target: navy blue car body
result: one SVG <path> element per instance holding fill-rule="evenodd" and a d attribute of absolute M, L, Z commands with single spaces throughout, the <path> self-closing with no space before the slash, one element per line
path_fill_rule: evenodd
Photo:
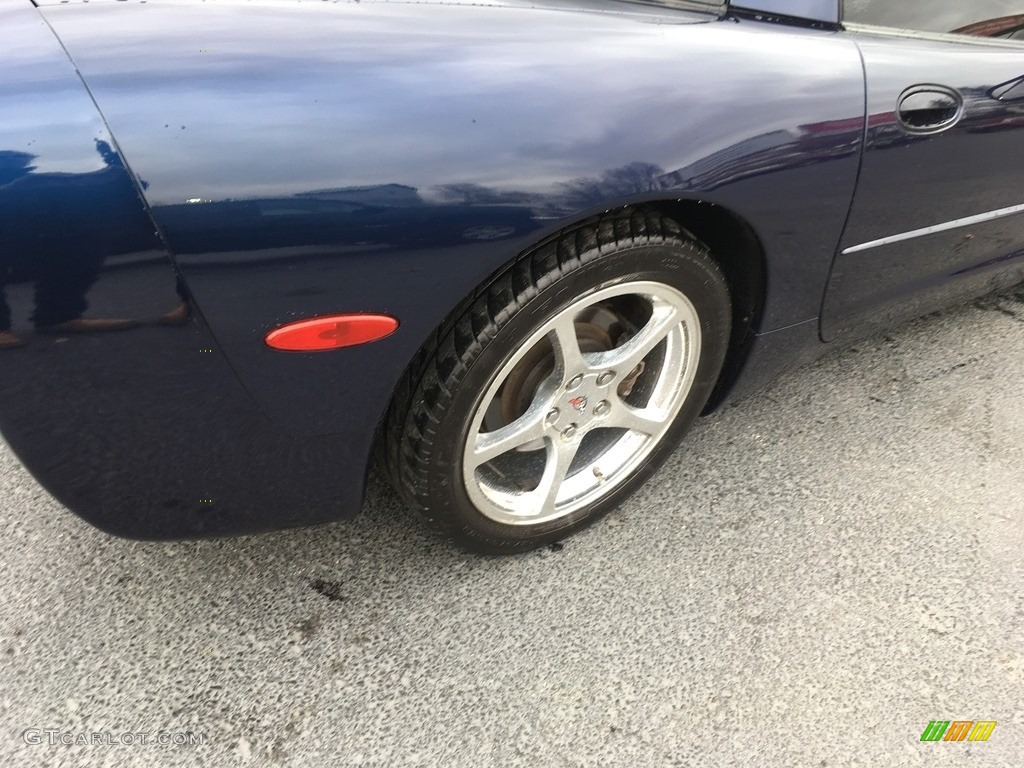
<path fill-rule="evenodd" d="M 834 343 L 1024 279 L 1024 46 L 1014 40 L 903 35 L 842 24 L 839 0 L 755 0 L 727 5 L 569 0 L 420 3 L 23 1 L 0 8 L 0 28 L 10 44 L 0 57 L 0 319 L 25 344 L 0 351 L 0 431 L 29 469 L 62 503 L 105 531 L 137 538 L 173 538 L 250 532 L 340 519 L 358 512 L 382 419 L 409 362 L 458 304 L 525 250 L 577 222 L 624 206 L 653 205 L 678 220 L 718 254 L 734 300 L 732 338 L 711 408 L 819 355 Z M 398 331 L 373 343 L 322 353 L 280 352 L 264 343 L 268 331 L 298 319 L 349 312 L 383 313 L 399 319 Z M 115 334 L 52 332 L 83 314 L 136 319 L 134 327 Z M 924 88 L 934 101 L 913 113 L 914 88 Z"/>

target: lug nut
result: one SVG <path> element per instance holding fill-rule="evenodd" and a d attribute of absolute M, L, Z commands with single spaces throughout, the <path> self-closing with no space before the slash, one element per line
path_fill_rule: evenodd
<path fill-rule="evenodd" d="M 610 410 L 610 403 L 605 400 L 598 403 L 595 407 L 593 412 L 595 416 L 601 417 L 606 415 Z"/>
<path fill-rule="evenodd" d="M 615 371 L 606 371 L 599 376 L 597 380 L 597 386 L 604 386 L 610 383 L 614 379 L 615 375 Z"/>
<path fill-rule="evenodd" d="M 560 412 L 558 408 L 552 408 L 548 413 L 545 420 L 549 423 L 553 423 L 559 418 Z"/>
<path fill-rule="evenodd" d="M 568 426 L 563 430 L 561 434 L 564 439 L 568 440 L 572 438 L 576 435 L 578 430 L 578 426 L 574 423 Z"/>
<path fill-rule="evenodd" d="M 578 387 L 582 384 L 584 379 L 583 375 L 577 375 L 570 380 L 566 385 L 567 389 L 574 389 Z"/>

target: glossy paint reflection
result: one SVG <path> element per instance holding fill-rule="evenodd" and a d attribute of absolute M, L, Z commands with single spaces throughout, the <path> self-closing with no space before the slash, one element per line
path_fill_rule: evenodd
<path fill-rule="evenodd" d="M 771 293 L 757 327 L 770 329 L 814 318 L 853 191 L 863 124 L 863 76 L 857 48 L 831 33 L 763 25 L 627 3 L 553 3 L 547 9 L 513 1 L 496 8 L 465 5 L 309 4 L 239 5 L 233 3 L 58 6 L 43 9 L 85 76 L 144 191 L 188 284 L 237 372 L 266 411 L 296 433 L 339 432 L 369 435 L 406 363 L 453 306 L 518 253 L 572 220 L 626 203 L 668 199 L 702 200 L 727 206 L 752 224 L 769 255 Z M 275 355 L 261 343 L 265 332 L 298 317 L 354 311 L 385 312 L 401 319 L 400 331 L 379 343 L 312 359 Z"/>
<path fill-rule="evenodd" d="M 1024 75 L 1024 49 L 1018 45 L 941 42 L 862 33 L 857 36 L 867 66 L 869 122 L 862 172 L 841 250 L 1024 204 L 1024 98 L 1016 98 L 1014 88 Z M 1024 279 L 1024 214 L 1016 214 L 899 242 L 838 255 L 824 304 L 822 328 L 824 339 L 863 334 L 990 290 L 1005 289 Z M 921 83 L 955 89 L 964 100 L 963 117 L 952 129 L 931 136 L 911 136 L 899 125 L 895 111 L 902 92 Z"/>
<path fill-rule="evenodd" d="M 23 152 L 0 149 L 0 305 L 0 349 L 27 344 L 27 337 L 12 330 L 13 317 L 4 293 L 20 285 L 31 285 L 34 304 L 29 319 L 37 330 L 52 333 L 92 333 L 128 330 L 140 324 L 141 319 L 84 317 L 89 304 L 88 293 L 98 279 L 106 259 L 119 256 L 144 254 L 155 245 L 152 228 L 140 209 L 140 202 L 122 163 L 107 141 L 97 139 L 94 146 L 104 165 L 98 170 L 79 173 L 40 173 L 32 163 L 38 156 Z M 165 322 L 185 315 L 180 311 L 157 319 Z M 42 223 L 40 217 L 54 212 L 60 219 Z M 147 313 L 154 316 L 163 311 L 159 306 L 150 308 Z M 136 217 L 125 216 L 134 209 Z"/>
<path fill-rule="evenodd" d="M 0 129 L 0 351 L 13 349 L 31 341 L 34 327 L 56 332 L 111 330 L 132 327 L 132 317 L 156 318 L 176 305 L 173 274 L 166 288 L 140 299 L 134 306 L 113 308 L 100 300 L 99 310 L 113 312 L 103 324 L 82 316 L 96 299 L 97 284 L 107 258 L 118 257 L 122 263 L 162 257 L 131 180 L 112 146 L 109 134 L 51 31 L 34 9 L 6 6 L 0 12 L 0 24 L 8 33 L 0 85 L 0 102 L 4 106 Z"/>
<path fill-rule="evenodd" d="M 156 538 L 222 534 L 334 519 L 338 503 L 354 514 L 361 502 L 363 461 L 341 440 L 300 441 L 278 431 L 245 392 L 192 303 L 183 305 L 175 269 L 93 103 L 55 37 L 30 3 L 0 6 L 0 24 L 10 43 L 0 61 L 0 289 L 3 298 L 4 329 L 16 342 L 0 347 L 0 429 L 5 440 L 46 488 L 76 512 L 103 529 L 123 535 Z M 340 478 L 329 470 L 345 462 L 361 467 L 351 478 Z"/>

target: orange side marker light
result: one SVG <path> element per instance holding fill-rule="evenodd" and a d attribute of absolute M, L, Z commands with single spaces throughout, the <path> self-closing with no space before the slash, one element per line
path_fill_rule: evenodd
<path fill-rule="evenodd" d="M 348 313 L 310 318 L 289 323 L 270 331 L 265 338 L 265 343 L 274 350 L 291 351 L 324 351 L 359 345 L 383 339 L 396 331 L 399 325 L 397 318 L 381 314 Z"/>

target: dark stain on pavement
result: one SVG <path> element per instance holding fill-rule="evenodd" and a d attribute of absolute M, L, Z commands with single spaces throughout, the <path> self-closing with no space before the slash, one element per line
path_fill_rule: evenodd
<path fill-rule="evenodd" d="M 321 579 L 313 579 L 308 583 L 311 588 L 331 601 L 343 601 L 345 597 L 342 590 L 342 586 L 336 582 L 332 582 Z"/>

